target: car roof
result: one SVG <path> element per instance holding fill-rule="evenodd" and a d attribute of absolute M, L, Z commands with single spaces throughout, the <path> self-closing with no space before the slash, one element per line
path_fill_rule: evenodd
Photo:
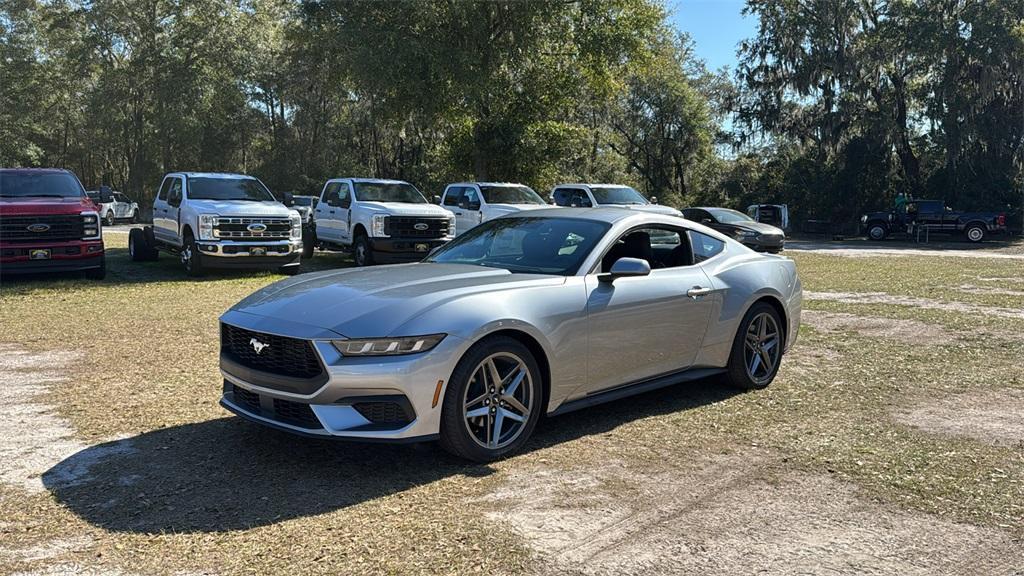
<path fill-rule="evenodd" d="M 256 179 L 256 177 L 250 175 L 235 173 L 200 172 L 176 172 L 170 174 L 182 174 L 189 178 L 194 177 L 214 178 L 223 179 Z"/>
<path fill-rule="evenodd" d="M 0 168 L 0 173 L 66 173 L 70 173 L 70 170 L 59 168 Z"/>
<path fill-rule="evenodd" d="M 330 178 L 331 181 L 345 180 L 362 183 L 378 183 L 401 184 L 410 184 L 407 181 L 390 179 L 370 178 L 337 177 L 339 178 Z"/>
<path fill-rule="evenodd" d="M 460 186 L 467 185 L 490 186 L 500 187 L 503 186 L 526 186 L 525 184 L 514 182 L 499 182 L 477 181 L 467 181 L 463 182 L 457 182 L 449 184 L 446 186 Z"/>
<path fill-rule="evenodd" d="M 542 210 L 527 210 L 514 213 L 501 217 L 505 218 L 514 217 L 571 218 L 611 223 L 630 218 L 641 220 L 645 218 L 657 219 L 666 217 L 682 219 L 676 216 L 658 214 L 622 207 L 609 206 L 605 207 L 587 208 L 565 207 L 554 207 Z"/>
<path fill-rule="evenodd" d="M 613 187 L 617 188 L 626 187 L 631 188 L 633 187 L 623 184 L 597 183 L 562 183 L 554 186 L 554 188 L 565 187 L 578 187 L 601 188 L 608 188 Z"/>

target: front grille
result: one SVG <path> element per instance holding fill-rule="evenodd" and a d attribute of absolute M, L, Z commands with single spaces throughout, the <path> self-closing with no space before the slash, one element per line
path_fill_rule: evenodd
<path fill-rule="evenodd" d="M 238 363 L 249 368 L 278 375 L 306 379 L 311 379 L 321 375 L 323 369 L 311 341 L 286 337 L 252 331 L 221 323 L 221 351 Z M 264 344 L 260 352 L 255 351 L 258 344 Z"/>
<path fill-rule="evenodd" d="M 318 428 L 322 426 L 309 405 L 289 401 L 280 399 L 274 399 L 273 404 L 276 417 L 279 420 L 306 428 Z"/>
<path fill-rule="evenodd" d="M 7 216 L 0 218 L 0 241 L 13 242 L 54 241 L 64 241 L 81 239 L 84 234 L 84 224 L 82 215 L 54 215 L 52 216 Z M 48 229 L 41 231 L 32 231 L 28 229 L 36 224 L 45 225 Z"/>
<path fill-rule="evenodd" d="M 370 422 L 376 424 L 406 424 L 411 421 L 412 417 L 403 406 L 395 402 L 383 401 L 376 401 L 372 402 L 359 402 L 352 405 L 354 409 Z"/>
<path fill-rule="evenodd" d="M 223 217 L 218 219 L 218 223 L 215 233 L 215 237 L 239 241 L 255 241 L 271 239 L 286 239 L 290 238 L 291 224 L 290 218 L 265 218 Z M 265 230 L 255 231 L 248 229 L 253 224 L 265 226 Z"/>
<path fill-rule="evenodd" d="M 388 216 L 384 232 L 391 237 L 401 238 L 430 239 L 442 238 L 448 235 L 449 225 L 449 219 L 445 217 L 412 217 Z M 418 224 L 420 228 L 427 227 L 422 230 L 417 229 Z"/>
<path fill-rule="evenodd" d="M 233 386 L 233 391 L 235 403 L 252 412 L 259 413 L 261 407 L 259 394 L 249 391 L 237 386 Z"/>

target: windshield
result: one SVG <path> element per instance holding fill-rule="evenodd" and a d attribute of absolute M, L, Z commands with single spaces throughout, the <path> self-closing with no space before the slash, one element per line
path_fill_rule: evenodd
<path fill-rule="evenodd" d="M 481 185 L 480 189 L 487 204 L 530 204 L 543 205 L 547 203 L 532 189 L 526 186 L 516 185 L 495 186 L 485 185 Z"/>
<path fill-rule="evenodd" d="M 188 182 L 188 190 L 189 198 L 199 200 L 246 201 L 275 201 L 274 197 L 260 181 L 254 178 L 227 178 L 205 177 L 189 177 Z"/>
<path fill-rule="evenodd" d="M 378 182 L 355 182 L 355 197 L 361 201 L 389 202 L 423 204 L 429 203 L 413 185 L 402 182 L 392 182 L 388 183 Z"/>
<path fill-rule="evenodd" d="M 293 198 L 295 206 L 302 206 L 315 207 L 315 203 L 316 199 L 312 197 L 304 196 L 296 196 Z"/>
<path fill-rule="evenodd" d="M 708 211 L 718 222 L 726 224 L 731 224 L 747 222 L 753 222 L 754 220 L 746 214 L 735 210 L 718 208 L 708 209 Z"/>
<path fill-rule="evenodd" d="M 60 197 L 64 198 L 83 197 L 84 189 L 74 175 L 65 172 L 0 171 L 0 197 Z"/>
<path fill-rule="evenodd" d="M 505 269 L 512 272 L 537 274 L 570 275 L 577 271 L 582 262 L 609 228 L 609 223 L 570 218 L 515 217 L 495 219 L 476 226 L 444 246 L 426 261 L 430 262 L 467 264 Z"/>
<path fill-rule="evenodd" d="M 632 188 L 623 186 L 621 187 L 592 187 L 591 190 L 595 199 L 598 204 L 638 205 L 644 205 L 650 203 L 641 194 Z"/>

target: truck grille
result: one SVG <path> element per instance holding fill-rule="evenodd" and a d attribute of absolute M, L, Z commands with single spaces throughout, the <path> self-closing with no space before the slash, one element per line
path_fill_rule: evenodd
<path fill-rule="evenodd" d="M 218 224 L 215 233 L 216 237 L 238 241 L 257 241 L 271 239 L 288 239 L 291 231 L 291 222 L 289 218 L 272 218 L 223 217 L 218 219 Z M 261 225 L 263 229 L 259 229 Z"/>
<path fill-rule="evenodd" d="M 11 242 L 56 241 L 78 240 L 84 236 L 84 225 L 82 215 L 74 215 L 32 216 L 7 216 L 0 218 L 0 241 Z M 46 229 L 35 231 L 29 229 L 38 225 L 45 225 Z"/>
<path fill-rule="evenodd" d="M 237 363 L 252 369 L 293 378 L 312 379 L 322 374 L 323 369 L 311 342 L 306 340 L 291 338 L 252 331 L 221 323 L 221 351 Z M 260 352 L 256 351 L 255 343 L 264 344 Z"/>
<path fill-rule="evenodd" d="M 448 235 L 449 227 L 449 219 L 445 217 L 411 217 L 391 216 L 386 219 L 385 233 L 391 237 L 400 238 L 429 239 L 442 238 Z"/>

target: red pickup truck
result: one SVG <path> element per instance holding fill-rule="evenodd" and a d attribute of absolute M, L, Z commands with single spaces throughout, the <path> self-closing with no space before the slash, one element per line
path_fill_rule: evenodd
<path fill-rule="evenodd" d="M 0 274 L 84 271 L 88 278 L 103 279 L 106 273 L 105 254 L 97 205 L 89 198 L 77 177 L 67 170 L 55 169 L 0 169 Z M 110 189 L 105 187 L 101 191 L 101 200 L 111 195 Z"/>

